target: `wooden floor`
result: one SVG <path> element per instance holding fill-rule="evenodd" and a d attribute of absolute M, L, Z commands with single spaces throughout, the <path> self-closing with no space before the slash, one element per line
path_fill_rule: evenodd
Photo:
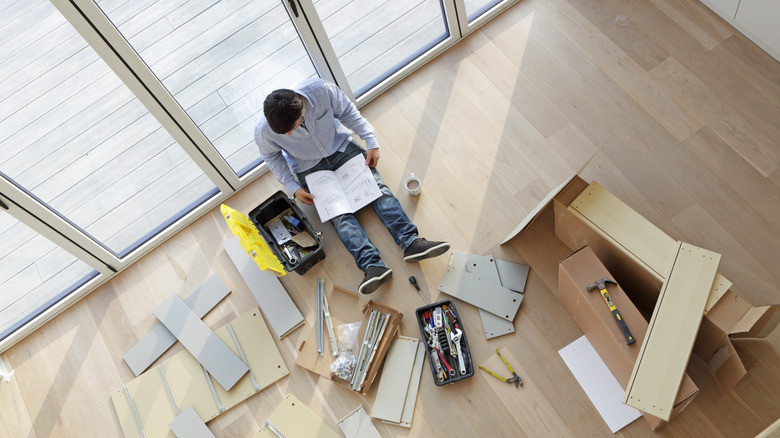
<path fill-rule="evenodd" d="M 556 353 L 582 334 L 555 296 L 559 245 L 522 236 L 503 246 L 498 244 L 548 191 L 593 156 L 581 176 L 600 183 L 673 237 L 723 254 L 720 269 L 752 304 L 780 303 L 780 171 L 780 65 L 695 0 L 524 0 L 367 105 L 362 112 L 375 127 L 383 151 L 379 169 L 425 237 L 449 240 L 456 249 L 532 265 L 521 310 L 515 320 L 516 333 L 487 341 L 481 337 L 477 310 L 460 304 L 475 363 L 484 363 L 496 347 L 509 349 L 525 382 L 523 412 L 495 396 L 484 373 L 447 387 L 436 388 L 425 367 L 412 430 L 375 423 L 383 436 L 523 437 L 558 436 L 607 436 L 612 435 Z M 122 436 L 108 394 L 133 378 L 121 356 L 156 323 L 152 312 L 171 292 L 185 297 L 214 272 L 221 276 L 234 292 L 203 320 L 216 328 L 256 304 L 221 246 L 231 235 L 217 209 L 202 218 L 3 355 L 15 373 L 9 383 L 0 383 L 0 437 Z M 322 226 L 327 258 L 303 276 L 290 274 L 281 281 L 307 318 L 307 325 L 277 344 L 292 374 L 208 424 L 218 437 L 251 437 L 288 392 L 294 394 L 331 426 L 362 402 L 370 412 L 376 393 L 361 398 L 294 365 L 296 348 L 313 324 L 315 278 L 355 289 L 362 276 L 329 226 Z M 780 330 L 764 340 L 734 340 L 738 354 L 753 368 L 732 391 L 724 391 L 708 373 L 705 363 L 694 357 L 687 370 L 701 391 L 681 416 L 655 434 L 639 419 L 615 435 L 622 437 L 752 437 L 780 416 Z M 420 336 L 411 315 L 423 302 L 405 279 L 414 274 L 431 300 L 441 295 L 435 289 L 446 265 L 444 257 L 409 265 L 371 212 L 363 212 L 360 219 L 396 274 L 372 297 L 404 312 L 401 334 Z M 280 187 L 272 175 L 266 175 L 228 200 L 227 204 L 245 213 Z M 402 192 L 402 182 L 412 171 L 423 180 L 422 196 L 412 198 Z M 550 232 L 549 217 L 535 223 L 537 233 Z"/>

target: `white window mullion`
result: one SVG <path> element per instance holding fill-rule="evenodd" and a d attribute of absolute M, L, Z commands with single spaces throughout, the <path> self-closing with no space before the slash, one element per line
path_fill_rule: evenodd
<path fill-rule="evenodd" d="M 147 65 L 138 55 L 93 0 L 50 0 L 65 17 L 122 80 L 135 95 L 159 121 L 183 149 L 223 193 L 232 193 L 242 183 L 225 161 Z"/>
<path fill-rule="evenodd" d="M 115 255 L 92 239 L 85 235 L 82 231 L 47 207 L 37 199 L 2 176 L 0 176 L 0 199 L 5 199 L 4 203 L 9 207 L 8 212 L 18 220 L 66 250 L 102 274 L 109 275 L 113 274 L 122 263 Z"/>
<path fill-rule="evenodd" d="M 354 95 L 349 85 L 345 75 L 314 6 L 312 0 L 282 0 L 292 21 L 296 28 L 302 41 L 308 52 L 311 59 L 321 78 L 335 83 L 354 102 Z"/>

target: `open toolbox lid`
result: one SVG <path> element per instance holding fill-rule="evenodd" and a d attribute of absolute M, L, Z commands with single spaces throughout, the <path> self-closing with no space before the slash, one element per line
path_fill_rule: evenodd
<path fill-rule="evenodd" d="M 270 269 L 280 276 L 286 275 L 286 271 L 280 261 L 273 253 L 254 225 L 246 215 L 222 203 L 220 208 L 221 212 L 227 223 L 232 233 L 237 236 L 242 247 L 262 270 Z"/>

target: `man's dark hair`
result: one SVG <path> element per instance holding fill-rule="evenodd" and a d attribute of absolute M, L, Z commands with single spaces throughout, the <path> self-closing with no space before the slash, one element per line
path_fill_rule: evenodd
<path fill-rule="evenodd" d="M 292 130 L 297 120 L 301 117 L 303 105 L 302 97 L 290 89 L 279 89 L 270 93 L 265 99 L 263 109 L 265 117 L 271 129 L 278 134 L 285 134 Z"/>

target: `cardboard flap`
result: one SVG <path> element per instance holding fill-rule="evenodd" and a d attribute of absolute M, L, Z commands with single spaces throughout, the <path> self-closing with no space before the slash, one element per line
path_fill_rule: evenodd
<path fill-rule="evenodd" d="M 558 194 L 566 188 L 573 180 L 578 179 L 577 173 L 572 175 L 560 185 L 556 187 L 547 194 L 532 210 L 520 223 L 500 244 L 503 245 L 525 229 L 536 219 L 541 211 L 556 198 Z"/>
<path fill-rule="evenodd" d="M 780 305 L 772 306 L 760 306 L 750 308 L 747 312 L 733 327 L 730 333 L 734 337 L 747 337 L 762 338 L 768 336 L 780 323 Z"/>

